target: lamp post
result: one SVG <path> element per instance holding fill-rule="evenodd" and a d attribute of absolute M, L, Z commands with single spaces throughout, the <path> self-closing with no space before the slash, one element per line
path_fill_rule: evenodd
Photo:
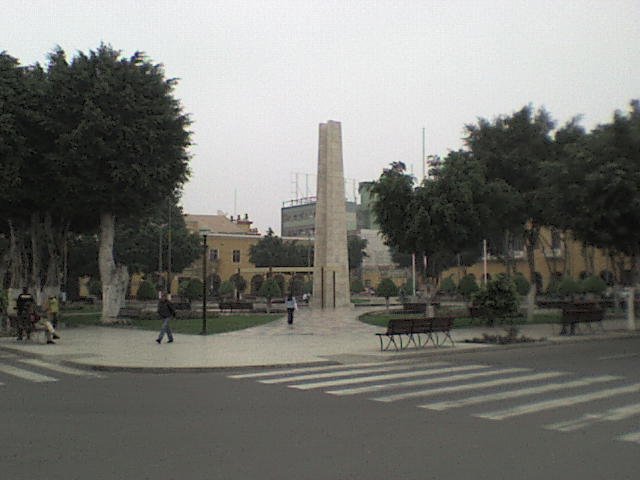
<path fill-rule="evenodd" d="M 207 302 L 207 239 L 207 235 L 211 232 L 207 229 L 200 229 L 200 232 L 203 237 L 203 246 L 202 269 L 202 273 L 203 277 L 202 281 L 203 285 L 203 293 L 202 316 L 202 328 L 201 335 L 206 335 L 206 324 L 207 316 L 206 318 Z"/>

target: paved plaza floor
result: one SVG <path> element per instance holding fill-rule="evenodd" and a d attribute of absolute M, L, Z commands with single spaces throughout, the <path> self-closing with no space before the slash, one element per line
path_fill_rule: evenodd
<path fill-rule="evenodd" d="M 285 316 L 267 324 L 237 331 L 205 336 L 176 334 L 174 343 L 156 344 L 157 332 L 119 327 L 79 327 L 60 330 L 61 339 L 54 345 L 47 345 L 42 341 L 18 342 L 12 337 L 0 338 L 0 348 L 53 361 L 82 367 L 107 370 L 188 371 L 227 368 L 296 365 L 334 362 L 345 363 L 375 361 L 414 355 L 444 355 L 454 352 L 471 351 L 489 348 L 505 348 L 485 344 L 465 343 L 464 340 L 482 336 L 482 333 L 503 334 L 503 329 L 486 327 L 457 329 L 451 333 L 456 346 L 411 348 L 400 351 L 380 351 L 380 344 L 375 332 L 384 332 L 384 328 L 369 325 L 356 320 L 363 310 L 351 308 L 321 310 L 303 307 L 298 311 L 293 325 L 288 325 Z M 569 337 L 559 336 L 559 326 L 547 324 L 522 326 L 521 333 L 529 337 L 554 342 L 592 341 L 602 337 L 623 337 L 639 334 L 627 330 L 625 321 L 605 321 L 605 333 L 594 332 Z M 545 343 L 537 342 L 521 346 L 531 347 Z"/>

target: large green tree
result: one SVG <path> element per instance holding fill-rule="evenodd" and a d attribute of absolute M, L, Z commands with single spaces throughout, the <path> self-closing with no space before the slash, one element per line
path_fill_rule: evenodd
<path fill-rule="evenodd" d="M 276 235 L 270 227 L 266 235 L 259 240 L 256 244 L 250 247 L 250 261 L 258 267 L 297 266 L 311 266 L 309 262 L 313 257 L 313 253 L 309 254 L 309 247 L 296 241 L 285 241 Z"/>
<path fill-rule="evenodd" d="M 600 125 L 589 134 L 579 135 L 564 147 L 562 160 L 558 165 L 559 174 L 555 181 L 558 203 L 566 220 L 564 225 L 572 230 L 576 237 L 586 243 L 631 257 L 635 284 L 640 280 L 640 268 L 638 260 L 640 253 L 640 167 L 640 101 L 632 100 L 628 113 L 617 111 L 610 123 Z"/>
<path fill-rule="evenodd" d="M 128 279 L 127 266 L 116 264 L 113 254 L 116 218 L 124 219 L 144 214 L 178 192 L 188 175 L 189 120 L 173 95 L 175 80 L 165 78 L 162 66 L 151 63 L 142 53 L 137 52 L 129 58 L 125 58 L 117 51 L 103 44 L 98 49 L 87 54 L 78 53 L 67 66 L 62 52 L 58 51 L 51 64 L 52 81 L 66 100 L 59 108 L 59 115 L 67 119 L 65 131 L 57 138 L 59 147 L 73 164 L 71 183 L 76 187 L 75 193 L 82 201 L 76 208 L 79 217 L 91 221 L 98 226 L 100 243 L 99 256 L 100 275 L 103 289 L 103 322 L 114 318 L 123 302 Z"/>

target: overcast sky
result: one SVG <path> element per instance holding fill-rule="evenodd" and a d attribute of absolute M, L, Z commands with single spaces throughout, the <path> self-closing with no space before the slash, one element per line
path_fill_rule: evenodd
<path fill-rule="evenodd" d="M 192 175 L 181 200 L 187 214 L 248 213 L 262 233 L 270 226 L 279 234 L 281 203 L 296 196 L 295 173 L 299 173 L 298 195 L 306 194 L 306 181 L 315 182 L 319 123 L 332 119 L 342 122 L 345 177 L 359 181 L 376 179 L 391 161 L 403 161 L 418 175 L 422 174 L 423 127 L 426 131 L 426 154 L 443 155 L 462 146 L 463 125 L 515 111 L 527 104 L 546 108 L 560 125 L 579 113 L 587 129 L 610 120 L 614 109 L 626 110 L 630 99 L 640 97 L 640 1 L 506 0 L 280 1 L 2 0 L 0 12 L 0 47 L 26 65 L 46 61 L 46 54 L 59 44 L 70 56 L 79 50 L 85 52 L 105 41 L 128 56 L 137 50 L 144 51 L 155 62 L 164 64 L 167 76 L 181 78 L 175 93 L 193 119 Z"/>

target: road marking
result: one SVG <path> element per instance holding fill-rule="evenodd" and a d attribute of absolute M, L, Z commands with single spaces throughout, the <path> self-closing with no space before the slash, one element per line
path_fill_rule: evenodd
<path fill-rule="evenodd" d="M 637 443 L 640 444 L 640 431 L 636 431 L 638 432 L 634 432 L 619 436 L 617 439 L 618 440 Z"/>
<path fill-rule="evenodd" d="M 629 358 L 633 357 L 638 356 L 640 355 L 640 353 L 629 353 L 627 354 L 620 354 L 608 356 L 599 357 L 598 360 L 611 360 Z"/>
<path fill-rule="evenodd" d="M 465 366 L 444 368 L 440 369 L 420 370 L 408 372 L 387 374 L 371 376 L 342 379 L 311 383 L 305 383 L 297 385 L 290 385 L 290 388 L 294 388 L 304 390 L 331 387 L 345 385 L 351 385 L 361 383 L 368 383 L 376 381 L 384 381 L 392 379 L 430 376 L 439 374 L 482 369 L 489 367 L 483 365 L 469 365 Z M 422 380 L 430 383 L 434 380 Z"/>
<path fill-rule="evenodd" d="M 425 381 L 424 385 L 428 384 L 451 383 L 456 381 L 491 376 L 529 371 L 531 369 L 523 368 L 511 368 L 509 369 L 495 370 L 484 372 L 456 375 L 445 378 L 441 378 L 429 379 L 429 381 Z M 382 402 L 390 402 L 433 395 L 437 392 L 441 392 L 445 389 L 430 389 L 428 390 L 422 390 L 403 393 L 374 398 L 371 400 Z"/>
<path fill-rule="evenodd" d="M 78 376 L 82 376 L 96 378 L 104 378 L 103 376 L 94 372 L 83 370 L 73 368 L 61 365 L 48 363 L 37 359 L 21 359 L 20 362 L 41 368 L 66 374 Z"/>
<path fill-rule="evenodd" d="M 345 388 L 327 391 L 324 393 L 340 396 L 376 392 L 393 389 L 427 385 L 434 382 L 430 379 L 414 380 L 358 387 L 350 388 Z M 511 377 L 513 378 L 495 380 L 490 382 L 486 382 L 482 384 L 471 384 L 463 386 L 450 387 L 454 391 L 475 388 L 482 388 L 476 385 L 483 385 L 490 386 L 508 383 L 525 382 L 530 377 Z M 545 374 L 536 374 L 535 378 L 543 378 L 559 376 L 565 374 L 558 372 L 552 372 Z"/>
<path fill-rule="evenodd" d="M 270 384 L 285 383 L 290 383 L 327 378 L 344 377 L 354 375 L 401 370 L 405 370 L 414 367 L 413 365 L 395 365 L 382 367 L 359 369 L 351 369 L 334 372 L 327 372 L 286 377 L 264 380 L 259 380 L 260 383 Z M 409 376 L 414 375 L 416 371 L 408 372 Z"/>
<path fill-rule="evenodd" d="M 458 400 L 452 400 L 420 405 L 421 408 L 441 411 L 447 409 L 473 405 L 481 403 L 504 400 L 554 391 L 591 385 L 597 383 L 606 382 L 620 379 L 621 377 L 607 375 L 603 376 L 583 379 L 567 382 L 562 382 L 547 384 L 540 386 L 512 390 L 490 394 L 473 396 Z"/>
<path fill-rule="evenodd" d="M 584 428 L 599 422 L 618 421 L 635 416 L 640 415 L 640 403 L 636 403 L 608 410 L 602 413 L 592 413 L 583 415 L 583 416 L 573 420 L 547 425 L 544 428 L 558 431 L 569 432 Z"/>
<path fill-rule="evenodd" d="M 231 375 L 227 378 L 237 379 L 256 378 L 284 375 L 298 374 L 316 372 L 339 370 L 346 368 L 373 367 L 378 366 L 402 364 L 415 365 L 415 362 L 410 360 L 395 360 L 393 361 L 374 362 L 354 364 L 327 365 L 314 367 L 304 367 L 281 370 L 272 370 L 253 373 Z M 448 363 L 442 362 L 435 362 L 429 365 L 445 365 Z"/>
<path fill-rule="evenodd" d="M 0 364 L 0 372 L 13 376 L 37 383 L 48 382 L 54 382 L 58 380 L 55 378 L 33 372 L 15 367 L 8 365 L 4 365 Z"/>
<path fill-rule="evenodd" d="M 640 391 L 640 383 L 636 383 L 628 386 L 598 391 L 588 394 L 573 396 L 522 405 L 513 408 L 492 412 L 477 414 L 473 416 L 493 420 L 501 420 L 517 416 L 558 408 L 572 406 L 578 404 L 625 394 Z"/>

